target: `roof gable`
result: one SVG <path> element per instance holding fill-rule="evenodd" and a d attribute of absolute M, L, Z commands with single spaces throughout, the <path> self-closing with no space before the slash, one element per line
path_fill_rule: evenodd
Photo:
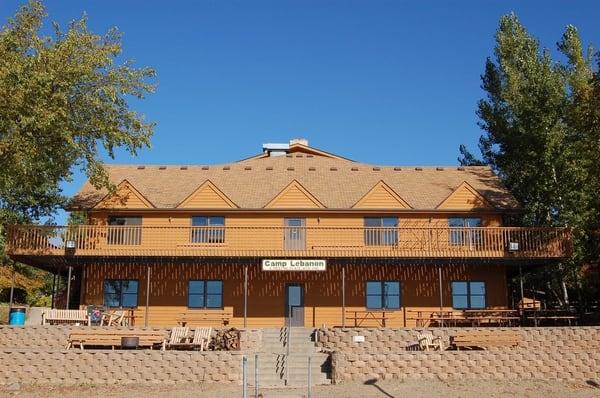
<path fill-rule="evenodd" d="M 94 207 L 96 209 L 105 208 L 128 209 L 135 209 L 154 208 L 155 206 L 147 199 L 128 181 L 124 178 L 117 186 L 114 194 L 108 194 L 97 203 Z"/>
<path fill-rule="evenodd" d="M 391 188 L 381 180 L 362 197 L 357 203 L 352 206 L 353 208 L 374 209 L 382 209 L 386 208 L 395 209 L 409 209 L 412 207 Z"/>
<path fill-rule="evenodd" d="M 178 208 L 237 208 L 238 206 L 232 201 L 209 180 L 208 180 L 203 183 L 193 192 L 176 207 Z"/>
<path fill-rule="evenodd" d="M 294 180 L 288 185 L 267 204 L 263 208 L 300 208 L 304 209 L 311 208 L 326 208 L 314 195 L 307 191 L 298 181 Z"/>
<path fill-rule="evenodd" d="M 467 210 L 487 208 L 494 208 L 485 198 L 482 194 L 481 194 L 468 183 L 464 180 L 452 193 L 437 206 L 437 209 L 462 210 Z"/>

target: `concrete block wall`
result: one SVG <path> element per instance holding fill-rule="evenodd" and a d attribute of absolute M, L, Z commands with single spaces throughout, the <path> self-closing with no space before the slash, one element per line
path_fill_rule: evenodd
<path fill-rule="evenodd" d="M 427 331 L 436 336 L 441 336 L 448 345 L 450 336 L 458 332 L 480 329 L 486 329 L 495 331 L 504 330 L 516 331 L 522 335 L 522 343 L 517 349 L 545 350 L 562 349 L 566 350 L 585 349 L 600 350 L 600 327 L 541 327 L 537 328 L 529 327 L 527 328 L 402 328 L 397 329 L 389 328 L 322 328 L 318 330 L 318 346 L 331 351 L 348 351 L 354 353 L 392 353 L 403 351 L 408 344 L 417 340 L 418 334 Z M 353 342 L 353 336 L 364 336 L 364 342 Z"/>
<path fill-rule="evenodd" d="M 152 351 L 148 350 L 131 351 L 89 350 L 70 350 L 0 349 L 0 384 L 9 384 L 15 382 L 23 384 L 68 386 L 73 385 L 157 384 L 170 385 L 177 383 L 241 383 L 241 354 L 229 352 Z"/>
<path fill-rule="evenodd" d="M 342 383 L 352 381 L 363 382 L 374 379 L 490 379 L 529 379 L 583 381 L 592 380 L 597 382 L 600 374 L 600 351 L 568 351 L 558 350 L 541 352 L 530 350 L 512 350 L 508 351 L 459 351 L 425 352 L 406 351 L 399 353 L 355 353 L 348 351 L 337 351 L 332 354 L 332 378 L 334 383 Z"/>

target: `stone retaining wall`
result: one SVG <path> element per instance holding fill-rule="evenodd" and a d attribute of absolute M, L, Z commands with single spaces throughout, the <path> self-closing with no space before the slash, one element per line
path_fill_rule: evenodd
<path fill-rule="evenodd" d="M 363 382 L 374 379 L 497 379 L 528 379 L 585 381 L 592 380 L 598 383 L 600 375 L 600 351 L 587 352 L 565 351 L 560 350 L 543 352 L 528 350 L 512 350 L 510 351 L 463 351 L 419 352 L 407 351 L 397 354 L 388 353 L 384 354 L 358 354 L 346 351 L 337 351 L 332 354 L 332 378 L 334 383 L 353 381 Z"/>
<path fill-rule="evenodd" d="M 522 343 L 518 349 L 525 349 L 547 351 L 562 349 L 566 350 L 587 349 L 600 350 L 600 327 L 528 327 L 526 328 L 423 328 L 416 329 L 402 328 L 398 329 L 386 328 L 322 328 L 318 330 L 318 346 L 333 351 L 345 351 L 353 353 L 395 353 L 405 350 L 406 345 L 417 340 L 417 335 L 423 331 L 427 331 L 441 337 L 448 345 L 450 336 L 458 332 L 463 332 L 471 330 L 484 329 L 496 331 L 503 330 L 516 331 L 522 335 Z M 364 342 L 353 342 L 353 336 L 364 336 Z"/>
<path fill-rule="evenodd" d="M 8 384 L 16 382 L 23 384 L 46 384 L 66 386 L 73 385 L 155 384 L 168 385 L 185 382 L 194 383 L 241 383 L 241 354 L 226 352 L 153 351 L 148 350 L 130 351 L 89 350 L 82 351 L 76 350 L 38 350 L 0 349 L 0 384 Z"/>
<path fill-rule="evenodd" d="M 420 379 L 424 378 L 455 379 L 527 379 L 593 381 L 598 382 L 600 375 L 600 327 L 543 327 L 537 328 L 507 328 L 522 335 L 522 343 L 516 348 L 503 348 L 480 350 L 429 352 L 404 350 L 407 343 L 416 341 L 418 334 L 425 330 L 443 338 L 447 342 L 452 334 L 474 329 L 456 328 L 408 329 L 342 328 L 323 328 L 318 330 L 319 345 L 332 352 L 332 380 L 337 383 L 352 381 L 364 382 L 371 379 Z M 364 342 L 355 342 L 352 336 L 364 336 Z M 503 329 L 493 327 L 494 331 Z"/>

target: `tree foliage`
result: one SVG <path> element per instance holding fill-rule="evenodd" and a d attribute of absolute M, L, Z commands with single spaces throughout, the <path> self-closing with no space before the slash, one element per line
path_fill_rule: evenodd
<path fill-rule="evenodd" d="M 41 0 L 32 0 L 0 29 L 0 289 L 13 265 L 18 272 L 17 279 L 18 285 L 27 290 L 29 298 L 36 302 L 48 297 L 50 276 L 46 273 L 21 264 L 14 264 L 4 254 L 4 225 L 36 221 L 51 214 L 66 201 L 60 190 L 60 182 L 71 180 L 73 171 L 78 168 L 85 172 L 94 186 L 111 188 L 100 155 L 104 153 L 113 158 L 116 148 L 123 148 L 133 154 L 149 144 L 155 126 L 130 107 L 128 100 L 142 98 L 155 90 L 151 81 L 155 72 L 149 68 L 135 68 L 131 61 L 120 62 L 122 48 L 121 35 L 116 28 L 100 36 L 87 30 L 87 17 L 71 22 L 64 31 L 55 23 L 51 35 L 40 34 L 46 14 Z M 79 214 L 69 219 L 74 223 L 82 222 L 83 217 Z"/>
<path fill-rule="evenodd" d="M 40 0 L 31 0 L 0 30 L 0 212 L 35 218 L 50 214 L 64 202 L 58 183 L 70 180 L 74 167 L 80 167 L 96 186 L 109 186 L 100 158 L 103 149 L 112 158 L 116 148 L 122 147 L 134 154 L 141 148 L 148 145 L 154 126 L 129 107 L 128 98 L 142 98 L 155 88 L 147 80 L 155 75 L 151 68 L 134 68 L 131 62 L 117 63 L 122 50 L 120 33 L 114 28 L 102 36 L 88 31 L 85 15 L 81 20 L 71 22 L 65 32 L 55 23 L 52 36 L 44 36 L 39 33 L 46 13 Z"/>
<path fill-rule="evenodd" d="M 553 59 L 550 50 L 541 48 L 538 40 L 528 33 L 515 14 L 502 16 L 496 36 L 494 58 L 487 59 L 482 77 L 482 85 L 487 97 L 480 100 L 478 106 L 479 125 L 484 131 L 479 142 L 483 162 L 489 164 L 500 176 L 524 207 L 523 223 L 531 225 L 568 226 L 573 227 L 575 250 L 573 258 L 559 268 L 560 273 L 576 287 L 581 281 L 579 272 L 582 264 L 597 261 L 600 246 L 595 232 L 599 230 L 600 186 L 600 56 L 595 61 L 592 46 L 584 49 L 577 28 L 568 25 L 557 46 L 559 60 Z M 461 145 L 459 161 L 467 163 L 478 160 Z"/>

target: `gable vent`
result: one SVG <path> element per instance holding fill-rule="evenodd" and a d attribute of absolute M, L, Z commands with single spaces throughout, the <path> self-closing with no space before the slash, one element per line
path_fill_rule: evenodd
<path fill-rule="evenodd" d="M 141 165 L 136 168 L 139 170 L 144 170 L 145 168 L 145 166 Z"/>
<path fill-rule="evenodd" d="M 357 171 L 360 170 L 356 167 L 353 167 L 352 166 L 351 171 Z"/>
<path fill-rule="evenodd" d="M 308 158 L 312 158 L 315 156 L 311 154 L 307 154 L 306 157 Z"/>
<path fill-rule="evenodd" d="M 400 171 L 403 169 L 400 167 L 394 167 L 394 171 Z"/>
<path fill-rule="evenodd" d="M 417 171 L 421 171 L 424 169 L 421 167 L 415 167 L 415 170 Z"/>
<path fill-rule="evenodd" d="M 159 170 L 165 170 L 168 168 L 165 166 L 159 166 Z"/>
<path fill-rule="evenodd" d="M 180 170 L 188 170 L 188 166 L 182 166 L 181 165 Z"/>
<path fill-rule="evenodd" d="M 296 169 L 293 167 L 289 167 L 288 166 L 287 171 L 293 171 Z"/>
<path fill-rule="evenodd" d="M 202 166 L 202 168 L 200 169 L 205 170 L 209 170 L 209 167 L 207 166 Z"/>
<path fill-rule="evenodd" d="M 382 169 L 379 167 L 373 167 L 373 171 L 379 171 Z"/>
<path fill-rule="evenodd" d="M 230 170 L 230 166 L 225 166 L 224 165 L 223 170 Z"/>
<path fill-rule="evenodd" d="M 303 158 L 303 155 L 302 154 L 298 154 L 297 153 L 296 158 Z"/>
<path fill-rule="evenodd" d="M 273 170 L 273 167 L 272 166 L 268 166 L 267 168 L 266 166 L 266 170 L 271 171 L 269 170 Z"/>
<path fill-rule="evenodd" d="M 332 167 L 331 166 L 330 171 L 336 171 L 339 170 L 335 167 Z"/>
<path fill-rule="evenodd" d="M 286 154 L 287 159 L 288 158 L 292 158 L 294 156 L 290 154 Z"/>
<path fill-rule="evenodd" d="M 444 168 L 442 167 L 436 167 L 436 170 L 439 171 L 444 171 Z"/>
<path fill-rule="evenodd" d="M 248 166 L 247 166 L 243 169 L 246 170 L 252 170 L 252 167 Z"/>
<path fill-rule="evenodd" d="M 309 167 L 309 169 L 307 170 L 312 171 L 316 171 L 316 168 L 314 167 Z"/>

